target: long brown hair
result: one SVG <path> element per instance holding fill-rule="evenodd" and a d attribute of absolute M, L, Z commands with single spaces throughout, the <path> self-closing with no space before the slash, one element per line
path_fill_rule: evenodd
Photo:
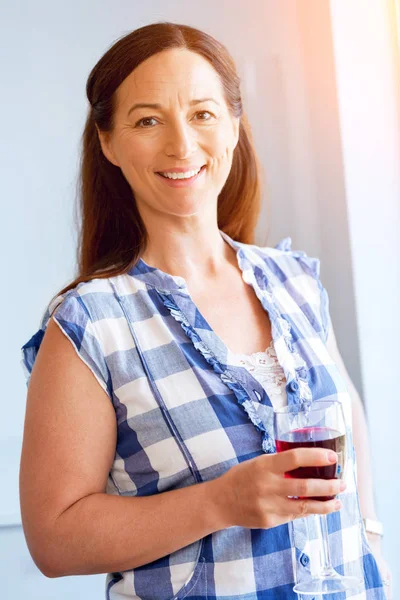
<path fill-rule="evenodd" d="M 78 184 L 79 212 L 78 217 L 80 221 L 77 252 L 78 274 L 74 281 L 59 292 L 61 295 L 81 282 L 95 278 L 104 278 L 126 273 L 132 268 L 146 247 L 147 234 L 138 210 L 132 190 L 120 169 L 107 160 L 102 151 L 96 126 L 102 131 L 112 131 L 116 90 L 129 74 L 144 61 L 160 51 L 172 48 L 184 48 L 199 54 L 209 61 L 219 75 L 223 86 L 225 101 L 232 116 L 240 117 L 239 140 L 234 151 L 230 173 L 218 198 L 218 227 L 235 240 L 246 243 L 253 243 L 254 232 L 260 208 L 262 169 L 254 148 L 249 124 L 243 111 L 240 89 L 240 80 L 233 60 L 226 48 L 210 35 L 186 25 L 166 22 L 159 22 L 142 27 L 117 40 L 95 65 L 87 79 L 86 92 L 90 105 L 82 138 L 82 151 Z"/>

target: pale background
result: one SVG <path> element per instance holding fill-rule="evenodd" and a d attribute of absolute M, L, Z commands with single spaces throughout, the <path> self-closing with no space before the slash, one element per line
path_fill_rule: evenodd
<path fill-rule="evenodd" d="M 399 391 L 400 289 L 399 267 L 400 181 L 399 48 L 395 25 L 394 0 L 202 0 L 201 4 L 182 0 L 146 0 L 91 0 L 69 3 L 54 0 L 10 1 L 0 4 L 0 48 L 2 59 L 2 113 L 1 164 L 3 228 L 0 244 L 3 263 L 1 306 L 3 340 L 1 362 L 3 387 L 0 426 L 0 575 L 5 599 L 83 598 L 92 600 L 104 597 L 104 575 L 47 579 L 36 568 L 27 551 L 20 522 L 18 495 L 18 470 L 26 395 L 25 381 L 20 363 L 20 347 L 37 331 L 43 311 L 53 294 L 74 276 L 76 236 L 73 211 L 79 145 L 86 112 L 85 83 L 92 66 L 116 39 L 136 27 L 161 20 L 185 23 L 207 31 L 224 43 L 234 56 L 242 78 L 244 102 L 267 179 L 265 203 L 257 231 L 257 243 L 274 246 L 282 237 L 292 236 L 293 246 L 321 259 L 321 278 L 330 295 L 331 311 L 341 352 L 349 371 L 364 400 L 369 417 L 378 513 L 386 528 L 384 547 L 396 579 L 400 573 L 397 548 L 400 530 L 395 491 L 400 464 L 397 440 L 400 415 Z"/>

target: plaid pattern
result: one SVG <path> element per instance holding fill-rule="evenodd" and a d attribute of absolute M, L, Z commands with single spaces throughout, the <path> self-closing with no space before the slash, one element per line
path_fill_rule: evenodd
<path fill-rule="evenodd" d="M 28 384 L 31 371 L 49 319 L 53 317 L 109 396 L 114 407 L 118 426 L 118 435 L 115 459 L 108 477 L 107 493 L 125 496 L 146 496 L 191 485 L 218 477 L 235 464 L 275 450 L 272 405 L 262 385 L 243 367 L 229 364 L 229 350 L 211 328 L 192 301 L 184 280 L 150 267 L 141 258 L 128 274 L 82 283 L 53 301 L 46 310 L 39 331 L 22 347 L 22 361 Z M 312 402 L 328 398 L 338 398 L 344 405 L 348 431 L 348 451 L 347 490 L 341 496 L 343 508 L 328 519 L 333 564 L 341 574 L 359 574 L 365 582 L 361 588 L 350 593 L 326 596 L 326 600 L 385 600 L 381 578 L 367 542 L 361 519 L 356 489 L 354 452 L 351 434 L 351 400 L 343 381 L 325 346 L 330 323 L 327 293 L 319 280 L 319 261 L 290 249 L 291 239 L 286 237 L 275 249 L 237 243 L 221 231 L 222 237 L 235 249 L 244 280 L 251 285 L 270 318 L 277 357 L 285 373 L 288 403 Z M 278 600 L 299 598 L 292 590 L 294 582 L 303 580 L 318 563 L 318 551 L 312 517 L 267 530 L 233 527 L 217 532 L 154 562 L 132 570 L 106 575 L 106 599 L 118 600 L 126 598 L 148 600 L 187 599 Z"/>

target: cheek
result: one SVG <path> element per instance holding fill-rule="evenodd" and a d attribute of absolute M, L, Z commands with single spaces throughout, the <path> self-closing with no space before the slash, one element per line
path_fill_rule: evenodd
<path fill-rule="evenodd" d="M 140 144 L 127 140 L 119 147 L 119 163 L 123 174 L 127 180 L 131 185 L 138 184 L 143 177 L 143 172 L 147 170 L 152 163 L 152 154 L 145 144 Z"/>
<path fill-rule="evenodd" d="M 222 167 L 224 163 L 230 164 L 232 159 L 234 149 L 235 141 L 231 128 L 227 127 L 228 128 L 223 128 L 215 132 L 210 150 L 210 153 L 213 158 L 213 163 L 220 167 Z"/>
<path fill-rule="evenodd" d="M 232 162 L 233 154 L 233 145 L 227 145 L 226 138 L 220 141 L 222 142 L 216 147 L 214 147 L 213 152 L 212 168 L 218 169 L 222 171 L 230 168 Z"/>
<path fill-rule="evenodd" d="M 121 148 L 121 157 L 125 168 L 131 168 L 137 165 L 137 166 L 148 163 L 148 152 L 147 152 L 144 144 L 130 143 L 126 142 Z"/>

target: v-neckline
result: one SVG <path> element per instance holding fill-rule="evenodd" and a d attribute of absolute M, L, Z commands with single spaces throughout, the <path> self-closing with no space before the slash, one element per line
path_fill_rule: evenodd
<path fill-rule="evenodd" d="M 245 368 L 232 364 L 229 358 L 233 353 L 211 326 L 206 319 L 192 298 L 184 277 L 174 276 L 148 264 L 140 257 L 130 274 L 137 277 L 163 294 L 171 294 L 177 306 L 198 337 L 208 353 L 214 356 L 226 373 L 230 373 L 243 382 L 250 376 L 254 385 L 258 383 Z M 295 378 L 295 372 L 288 369 L 290 362 L 280 359 L 279 353 L 283 359 L 288 351 L 285 337 L 290 336 L 287 329 L 288 323 L 283 319 L 271 293 L 268 275 L 265 271 L 265 262 L 260 259 L 260 264 L 253 265 L 246 255 L 246 249 L 248 245 L 237 242 L 220 230 L 220 234 L 227 243 L 235 250 L 238 266 L 244 281 L 251 286 L 257 298 L 268 315 L 271 326 L 271 333 L 278 360 L 282 367 L 287 381 Z M 246 262 L 248 262 L 252 269 L 246 270 Z"/>

